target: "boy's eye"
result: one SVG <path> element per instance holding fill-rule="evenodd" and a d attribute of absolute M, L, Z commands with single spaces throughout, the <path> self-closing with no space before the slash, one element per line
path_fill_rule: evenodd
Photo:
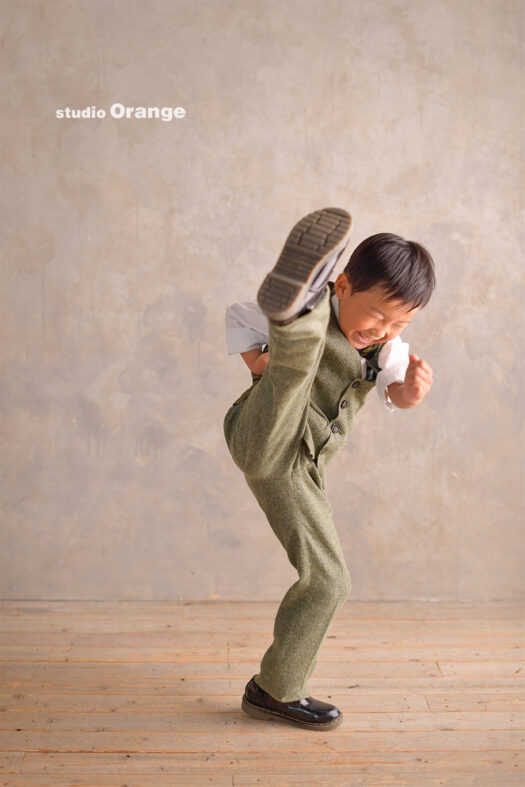
<path fill-rule="evenodd" d="M 376 320 L 383 322 L 386 321 L 384 317 L 378 313 L 373 311 L 368 311 L 368 315 Z M 401 329 L 405 327 L 407 323 L 401 322 L 403 323 L 397 323 L 393 325 L 393 328 L 397 329 Z"/>
<path fill-rule="evenodd" d="M 371 312 L 369 312 L 369 316 L 373 317 L 373 318 L 382 322 L 384 322 L 385 320 L 386 319 L 382 316 L 378 314 Z M 398 324 L 394 324 L 394 327 L 403 327 L 404 323 L 396 323 Z"/>

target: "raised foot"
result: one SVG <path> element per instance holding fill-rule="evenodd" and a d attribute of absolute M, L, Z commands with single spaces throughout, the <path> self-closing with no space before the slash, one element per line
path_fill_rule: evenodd
<path fill-rule="evenodd" d="M 347 246 L 351 231 L 352 219 L 349 213 L 339 208 L 326 208 L 314 212 L 302 218 L 292 229 L 273 269 L 267 274 L 258 291 L 257 300 L 260 307 L 271 321 L 282 324 L 289 323 L 305 310 L 310 310 L 321 298 L 332 271 Z"/>

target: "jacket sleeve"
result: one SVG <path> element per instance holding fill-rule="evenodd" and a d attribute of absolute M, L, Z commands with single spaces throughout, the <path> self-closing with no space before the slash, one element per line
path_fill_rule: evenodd
<path fill-rule="evenodd" d="M 378 363 L 381 370 L 377 375 L 376 382 L 376 389 L 381 402 L 390 412 L 400 409 L 389 399 L 387 390 L 387 400 L 385 400 L 384 392 L 388 385 L 394 382 L 404 382 L 406 371 L 409 364 L 409 343 L 403 342 L 399 336 L 392 340 L 386 343 L 378 355 Z"/>
<path fill-rule="evenodd" d="M 257 302 L 240 302 L 228 306 L 225 313 L 226 345 L 228 355 L 244 352 L 257 348 L 262 348 L 269 340 L 268 318 L 262 311 Z"/>

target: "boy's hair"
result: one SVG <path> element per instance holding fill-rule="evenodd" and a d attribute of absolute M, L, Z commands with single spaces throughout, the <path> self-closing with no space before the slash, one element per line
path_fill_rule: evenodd
<path fill-rule="evenodd" d="M 382 288 L 387 299 L 398 300 L 414 308 L 426 306 L 435 287 L 434 263 L 428 251 L 417 242 L 406 240 L 399 236 L 391 233 L 378 233 L 367 238 L 360 243 L 353 252 L 344 270 L 350 280 L 353 292 L 365 291 L 376 286 Z"/>

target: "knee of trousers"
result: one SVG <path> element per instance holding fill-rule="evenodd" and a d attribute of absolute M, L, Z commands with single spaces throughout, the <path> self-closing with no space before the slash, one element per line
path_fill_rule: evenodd
<path fill-rule="evenodd" d="M 345 565 L 340 565 L 337 569 L 333 569 L 328 573 L 321 571 L 309 573 L 305 576 L 303 575 L 302 580 L 310 585 L 313 594 L 319 603 L 333 604 L 340 605 L 347 599 L 351 592 L 352 588 L 351 578 Z"/>

